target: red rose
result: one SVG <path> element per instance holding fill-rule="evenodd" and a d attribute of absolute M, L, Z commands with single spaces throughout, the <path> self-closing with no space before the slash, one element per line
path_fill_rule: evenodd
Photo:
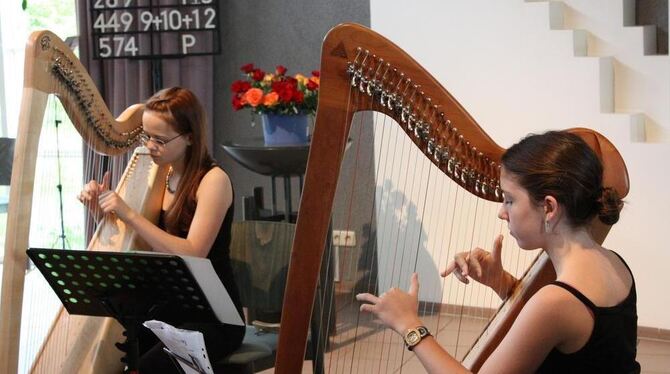
<path fill-rule="evenodd" d="M 295 91 L 293 96 L 294 100 L 297 104 L 299 104 L 303 103 L 304 99 L 304 93 L 301 91 Z"/>
<path fill-rule="evenodd" d="M 232 103 L 233 109 L 237 111 L 238 110 L 242 109 L 244 105 L 242 104 L 240 98 L 236 94 L 233 98 Z"/>
<path fill-rule="evenodd" d="M 315 70 L 311 72 L 312 76 L 316 77 L 320 77 L 320 71 L 316 70 Z"/>
<path fill-rule="evenodd" d="M 318 84 L 315 82 L 310 80 L 309 82 L 308 80 L 306 87 L 307 89 L 312 91 L 317 89 L 318 88 Z"/>
<path fill-rule="evenodd" d="M 286 81 L 279 81 L 277 82 L 273 82 L 272 87 L 272 91 L 278 93 L 279 99 L 282 103 L 286 103 L 290 102 L 293 96 L 294 89 L 290 83 Z"/>
<path fill-rule="evenodd" d="M 231 87 L 231 91 L 234 93 L 241 93 L 245 92 L 251 88 L 251 84 L 249 82 L 241 80 L 238 80 L 233 83 Z"/>
<path fill-rule="evenodd" d="M 266 73 L 259 69 L 255 69 L 252 73 L 252 79 L 256 81 L 262 81 Z"/>
<path fill-rule="evenodd" d="M 242 71 L 246 74 L 252 73 L 251 72 L 255 69 L 253 64 L 251 63 L 247 63 L 249 64 L 246 64 L 241 67 L 241 71 Z"/>
<path fill-rule="evenodd" d="M 287 69 L 287 68 L 281 65 L 277 65 L 279 66 L 276 66 L 276 75 L 282 76 L 286 73 Z"/>

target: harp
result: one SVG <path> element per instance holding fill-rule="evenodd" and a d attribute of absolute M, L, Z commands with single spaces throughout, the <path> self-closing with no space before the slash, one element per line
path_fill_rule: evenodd
<path fill-rule="evenodd" d="M 399 338 L 371 327 L 374 323 L 359 313 L 353 294 L 362 290 L 340 290 L 335 286 L 335 315 L 312 316 L 313 305 L 328 305 L 329 301 L 319 299 L 317 290 L 328 287 L 319 276 L 319 270 L 336 268 L 328 260 L 336 258 L 330 237 L 330 229 L 352 229 L 356 213 L 353 208 L 372 200 L 373 205 L 366 218 L 376 221 L 376 230 L 363 229 L 362 236 L 369 237 L 361 250 L 370 260 L 364 263 L 378 274 L 368 279 L 366 292 L 381 292 L 391 286 L 405 287 L 410 273 L 418 270 L 424 291 L 426 264 L 442 268 L 453 255 L 449 250 L 462 251 L 481 245 L 490 248 L 490 240 L 504 229 L 497 223 L 479 223 L 479 219 L 486 216 L 495 220 L 498 204 L 502 199 L 499 183 L 499 162 L 504 149 L 496 144 L 447 90 L 405 52 L 383 37 L 359 25 L 345 24 L 331 29 L 322 46 L 320 97 L 292 251 L 283 306 L 276 366 L 276 373 L 296 373 L 302 370 L 310 318 L 338 319 L 322 325 L 337 327 L 335 332 L 317 332 L 328 342 L 324 366 L 326 371 L 359 372 L 397 372 L 411 362 Z M 431 318 L 430 330 L 442 336 L 445 326 L 465 324 L 463 314 L 480 319 L 479 328 L 459 353 L 460 342 L 447 349 L 475 373 L 501 340 L 526 300 L 539 288 L 556 276 L 546 256 L 535 251 L 520 259 L 504 258 L 504 267 L 522 281 L 501 306 L 482 306 L 479 301 L 493 299 L 491 290 L 478 290 L 474 284 L 465 287 L 449 280 L 437 280 L 437 290 L 419 294 L 420 313 Z M 619 153 L 605 137 L 591 129 L 569 129 L 585 139 L 603 161 L 605 185 L 614 187 L 622 197 L 628 193 L 627 171 Z M 412 191 L 426 179 L 426 192 L 400 194 L 400 203 L 390 200 L 396 190 L 386 187 L 395 177 Z M 373 192 L 362 197 L 339 200 L 341 196 L 359 190 L 365 175 L 372 175 Z M 368 171 L 343 170 L 343 164 L 356 165 L 365 163 L 360 154 L 373 153 Z M 595 238 L 602 242 L 610 227 L 594 222 L 592 229 Z M 413 215 L 418 230 L 406 224 L 390 224 L 386 216 L 395 216 L 408 223 Z M 432 250 L 427 244 L 431 236 L 445 239 Z M 511 239 L 506 239 L 503 253 L 512 253 Z M 340 315 L 349 313 L 349 322 L 340 322 Z M 384 250 L 393 252 L 386 261 L 382 258 Z M 443 210 L 443 202 L 449 203 L 449 211 Z M 410 161 L 395 162 L 409 155 Z M 361 263 L 361 256 L 348 261 Z M 391 140 L 391 144 L 384 146 L 383 139 Z M 366 130 L 373 135 L 364 138 Z M 341 358 L 348 362 L 334 363 Z"/>
<path fill-rule="evenodd" d="M 59 38 L 50 31 L 34 32 L 27 41 L 24 76 L 24 85 L 13 165 L 2 286 L 2 298 L 0 315 L 0 373 L 17 373 L 23 295 L 32 204 L 32 197 L 39 137 L 48 95 L 56 95 L 85 143 L 96 153 L 127 158 L 127 153 L 133 150 L 141 130 L 142 105 L 132 105 L 115 120 L 103 101 L 93 82 L 79 61 Z M 32 366 L 31 372 L 112 372 L 120 370 L 120 353 L 112 345 L 121 331 L 114 320 L 80 316 L 70 316 L 62 307 Z M 140 146 L 133 154 L 116 190 L 129 204 L 150 219 L 157 220 L 163 194 L 166 171 L 152 163 L 147 150 Z M 120 220 L 106 216 L 89 243 L 89 248 L 103 250 L 148 249 L 130 228 L 126 228 Z"/>

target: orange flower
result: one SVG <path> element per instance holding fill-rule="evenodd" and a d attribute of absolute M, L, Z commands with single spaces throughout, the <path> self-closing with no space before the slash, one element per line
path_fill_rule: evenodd
<path fill-rule="evenodd" d="M 318 85 L 320 85 L 320 77 L 316 76 L 311 76 L 313 77 L 309 78 L 309 81 L 311 81 L 317 84 Z"/>
<path fill-rule="evenodd" d="M 242 104 L 248 104 L 255 108 L 256 107 L 260 104 L 263 98 L 263 92 L 261 89 L 257 88 L 252 88 L 243 94 L 243 95 L 241 99 Z"/>
<path fill-rule="evenodd" d="M 270 92 L 263 97 L 263 105 L 268 106 L 270 107 L 275 105 L 278 103 L 279 95 L 275 92 Z"/>
<path fill-rule="evenodd" d="M 294 77 L 298 82 L 304 85 L 306 85 L 308 81 L 308 78 L 301 74 L 296 74 Z"/>

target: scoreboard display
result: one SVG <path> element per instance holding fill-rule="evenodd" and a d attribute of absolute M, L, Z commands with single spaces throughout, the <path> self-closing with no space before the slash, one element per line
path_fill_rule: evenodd
<path fill-rule="evenodd" d="M 93 38 L 94 59 L 116 59 L 121 58 L 142 59 L 181 57 L 195 55 L 220 54 L 219 0 L 89 0 L 91 15 L 91 34 Z"/>

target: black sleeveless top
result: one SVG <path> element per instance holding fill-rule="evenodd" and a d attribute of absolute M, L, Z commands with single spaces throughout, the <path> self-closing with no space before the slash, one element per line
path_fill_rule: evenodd
<path fill-rule="evenodd" d="M 226 214 L 213 244 L 208 254 L 207 258 L 211 261 L 215 271 L 229 294 L 241 317 L 243 316 L 242 305 L 237 286 L 234 278 L 230 260 L 230 252 L 231 234 L 234 212 L 234 205 L 232 202 Z M 161 211 L 158 226 L 164 230 L 166 226 L 164 220 L 165 211 Z M 180 232 L 178 236 L 183 238 L 187 237 L 188 232 Z M 212 165 L 212 168 L 220 166 Z M 234 200 L 234 190 L 233 192 L 233 202 Z"/>
<path fill-rule="evenodd" d="M 551 283 L 569 291 L 592 311 L 594 320 L 594 325 L 590 338 L 580 350 L 566 355 L 555 348 L 551 351 L 536 373 L 640 373 L 641 368 L 636 359 L 637 328 L 636 295 L 635 282 L 633 281 L 628 296 L 620 304 L 610 307 L 598 307 L 579 291 L 567 284 L 557 281 Z M 626 267 L 631 272 L 624 260 L 617 254 Z"/>

